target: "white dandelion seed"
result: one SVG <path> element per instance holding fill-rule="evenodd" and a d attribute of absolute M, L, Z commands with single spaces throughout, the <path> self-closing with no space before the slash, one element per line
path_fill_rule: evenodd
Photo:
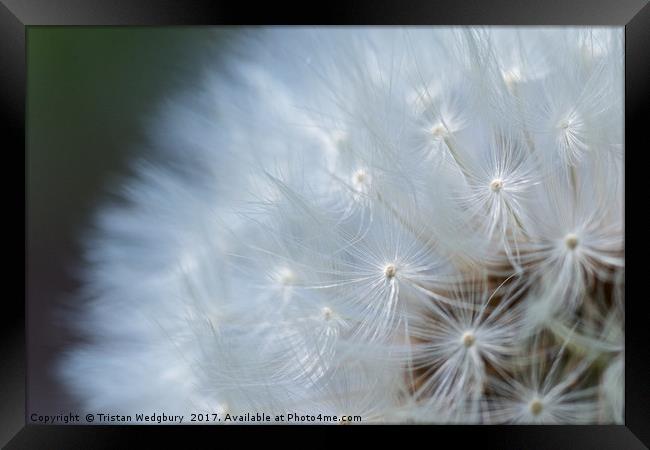
<path fill-rule="evenodd" d="M 578 424 L 595 422 L 597 409 L 597 387 L 585 387 L 581 385 L 591 362 L 589 359 L 577 360 L 573 359 L 566 360 L 565 346 L 549 355 L 543 350 L 539 353 L 539 348 L 533 343 L 533 349 L 537 349 L 538 353 L 534 355 L 521 375 L 514 377 L 505 374 L 501 377 L 491 377 L 490 387 L 496 397 L 488 404 L 486 415 L 489 421 L 493 423 L 538 424 Z"/>
<path fill-rule="evenodd" d="M 470 402 L 477 404 L 482 395 L 489 367 L 505 368 L 521 349 L 516 341 L 523 324 L 520 310 L 511 306 L 519 293 L 516 285 L 492 291 L 488 289 L 486 280 L 479 277 L 478 281 L 468 283 L 468 287 L 454 290 L 446 301 L 434 300 L 426 304 L 425 310 L 420 309 L 412 321 L 411 336 L 416 342 L 412 351 L 413 369 L 421 372 L 416 395 L 435 403 L 456 406 Z"/>
<path fill-rule="evenodd" d="M 613 271 L 623 266 L 623 255 L 622 217 L 611 213 L 619 207 L 616 203 L 609 202 L 610 197 L 601 197 L 592 187 L 595 182 L 586 172 L 579 175 L 584 181 L 573 187 L 568 186 L 563 180 L 548 180 L 546 186 L 537 201 L 528 230 L 530 239 L 520 246 L 523 263 L 533 275 L 532 280 L 536 277 L 545 277 L 552 281 L 552 295 L 556 301 L 572 309 L 579 305 L 588 288 L 597 280 L 606 280 L 611 279 Z"/>

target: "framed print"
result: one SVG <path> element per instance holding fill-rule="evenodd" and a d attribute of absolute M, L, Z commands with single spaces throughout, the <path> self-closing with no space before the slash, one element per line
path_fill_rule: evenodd
<path fill-rule="evenodd" d="M 5 2 L 3 9 L 3 110 L 12 156 L 24 151 L 25 303 L 12 296 L 5 317 L 4 443 L 10 448 L 130 446 L 149 443 L 150 438 L 230 433 L 242 438 L 249 431 L 332 434 L 401 432 L 440 433 L 449 439 L 496 448 L 644 448 L 649 441 L 643 304 L 629 288 L 640 285 L 633 219 L 640 161 L 650 70 L 647 54 L 650 8 L 645 1 L 621 2 L 453 2 L 381 2 L 322 6 L 321 11 L 285 16 L 279 10 L 221 3 L 133 2 Z"/>

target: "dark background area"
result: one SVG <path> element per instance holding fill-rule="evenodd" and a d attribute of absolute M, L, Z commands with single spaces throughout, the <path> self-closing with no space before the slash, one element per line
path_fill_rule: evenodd
<path fill-rule="evenodd" d="M 27 337 L 27 411 L 42 414 L 66 413 L 77 408 L 56 379 L 53 369 L 61 350 L 77 342 L 78 338 L 62 319 L 65 306 L 84 300 L 78 297 L 79 280 L 76 274 L 82 268 L 80 239 L 117 178 L 126 173 L 130 161 L 144 148 L 146 122 L 155 113 L 160 102 L 193 83 L 201 74 L 200 69 L 208 59 L 216 57 L 220 35 L 214 28 L 28 27 L 27 34 L 26 187 L 27 277 L 26 321 Z"/>

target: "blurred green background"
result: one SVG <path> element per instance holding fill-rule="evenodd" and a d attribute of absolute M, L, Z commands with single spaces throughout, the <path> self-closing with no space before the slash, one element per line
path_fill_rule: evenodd
<path fill-rule="evenodd" d="M 159 102 L 196 82 L 206 62 L 218 56 L 225 31 L 213 28 L 104 27 L 27 27 L 27 115 L 26 119 L 27 241 L 27 340 L 28 412 L 56 414 L 75 406 L 54 377 L 53 366 L 60 352 L 78 339 L 62 322 L 63 306 L 71 301 L 80 286 L 75 275 L 81 264 L 79 239 L 105 195 L 112 179 L 122 174 L 145 140 L 144 120 L 155 113 Z"/>

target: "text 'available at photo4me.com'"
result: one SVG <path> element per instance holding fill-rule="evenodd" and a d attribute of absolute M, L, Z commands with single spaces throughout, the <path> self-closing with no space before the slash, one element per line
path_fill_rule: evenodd
<path fill-rule="evenodd" d="M 259 412 L 238 414 L 224 413 L 191 413 L 187 415 L 178 415 L 154 412 L 130 414 L 126 415 L 101 412 L 82 414 L 70 413 L 65 414 L 51 415 L 42 415 L 34 412 L 30 416 L 31 423 L 49 425 L 76 424 L 164 424 L 220 423 L 227 424 L 284 423 L 339 423 L 362 422 L 362 417 L 358 415 L 300 414 L 295 412 L 282 414 L 268 414 Z"/>

